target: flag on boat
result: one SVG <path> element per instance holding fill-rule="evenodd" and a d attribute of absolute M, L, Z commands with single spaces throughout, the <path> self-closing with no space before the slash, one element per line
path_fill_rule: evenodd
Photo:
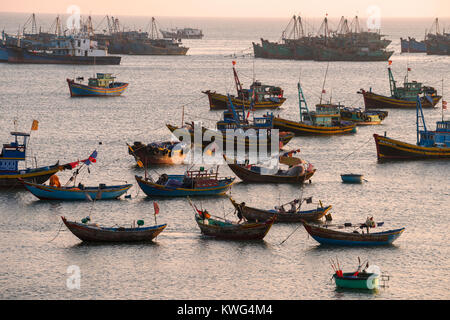
<path fill-rule="evenodd" d="M 91 163 L 95 163 L 96 161 L 97 153 L 96 149 L 88 158 L 89 159 L 82 160 L 80 160 L 86 164 L 86 165 L 90 165 Z"/>
<path fill-rule="evenodd" d="M 306 198 L 306 203 L 309 203 L 307 204 L 312 203 L 312 197 L 308 197 L 310 198 Z"/>
<path fill-rule="evenodd" d="M 159 204 L 158 206 L 157 202 L 154 201 L 153 203 L 154 207 L 154 211 L 155 213 L 153 214 L 157 215 L 159 212 Z"/>
<path fill-rule="evenodd" d="M 392 60 L 389 60 L 388 63 L 390 65 L 392 65 Z"/>
<path fill-rule="evenodd" d="M 138 160 L 136 161 L 138 162 L 136 162 L 139 167 L 143 168 L 144 167 L 142 161 Z"/>
<path fill-rule="evenodd" d="M 408 66 L 407 71 L 409 71 L 410 73 L 411 69 L 410 66 L 409 68 Z"/>
<path fill-rule="evenodd" d="M 75 161 L 77 162 L 73 162 L 69 163 L 70 167 L 73 169 L 77 166 L 79 165 L 80 161 Z"/>
<path fill-rule="evenodd" d="M 447 101 L 442 101 L 442 108 L 443 110 L 447 110 Z"/>
<path fill-rule="evenodd" d="M 37 130 L 38 130 L 38 126 L 39 122 L 37 120 L 33 120 L 31 129 L 32 131 Z"/>

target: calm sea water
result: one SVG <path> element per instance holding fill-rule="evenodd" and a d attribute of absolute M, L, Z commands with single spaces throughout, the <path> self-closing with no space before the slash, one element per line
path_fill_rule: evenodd
<path fill-rule="evenodd" d="M 90 214 L 94 221 L 104 225 L 128 224 L 137 219 L 145 219 L 147 225 L 154 223 L 153 204 L 136 185 L 131 190 L 132 199 L 92 203 L 87 202 L 73 203 L 39 201 L 26 191 L 1 191 L 0 199 L 0 299 L 450 299 L 448 218 L 450 165 L 444 161 L 424 161 L 378 164 L 372 134 L 377 133 L 415 143 L 415 110 L 389 110 L 389 116 L 381 126 L 359 127 L 357 135 L 295 138 L 288 146 L 301 149 L 301 157 L 313 163 L 317 171 L 310 184 L 304 186 L 235 184 L 231 192 L 234 198 L 255 207 L 268 208 L 291 200 L 302 194 L 332 205 L 334 222 L 362 222 L 370 215 L 390 228 L 406 227 L 406 231 L 392 246 L 383 248 L 328 248 L 319 246 L 300 225 L 275 225 L 262 242 L 232 242 L 203 239 L 194 220 L 192 210 L 185 199 L 158 199 L 160 210 L 157 223 L 168 223 L 166 230 L 152 244 L 84 245 L 61 225 L 60 215 L 77 221 Z M 297 82 L 300 76 L 309 106 L 318 103 L 327 63 L 254 59 L 248 55 L 252 43 L 261 37 L 277 40 L 289 19 L 203 19 L 159 18 L 161 27 L 189 26 L 203 28 L 204 40 L 183 41 L 190 48 L 187 57 L 152 56 L 123 56 L 121 66 L 0 65 L 0 141 L 9 143 L 14 119 L 18 119 L 18 130 L 28 131 L 34 118 L 40 121 L 39 130 L 32 133 L 30 148 L 40 165 L 69 162 L 87 157 L 95 148 L 99 153 L 98 161 L 83 179 L 84 184 L 135 182 L 134 174 L 143 174 L 127 151 L 126 143 L 155 141 L 171 138 L 165 123 L 180 124 L 183 104 L 185 108 L 185 120 L 201 120 L 210 127 L 222 114 L 209 111 L 208 100 L 200 91 L 210 89 L 228 93 L 234 90 L 231 66 L 231 59 L 237 60 L 237 69 L 244 86 L 249 86 L 254 72 L 258 80 L 282 86 L 288 99 L 279 112 L 286 118 L 298 119 Z M 400 54 L 400 36 L 413 36 L 422 40 L 425 29 L 431 27 L 431 19 L 416 20 L 382 20 L 382 32 L 394 41 L 389 47 L 397 53 L 392 57 L 394 76 L 402 83 L 408 65 L 412 70 L 408 77 L 436 87 L 441 92 L 441 80 L 445 79 L 444 95 L 449 96 L 450 58 L 420 54 Z M 363 106 L 362 97 L 356 93 L 361 87 L 388 94 L 387 63 L 330 62 L 326 80 L 327 98 L 351 106 Z M 355 270 L 358 256 L 392 275 L 389 287 L 376 293 L 337 291 L 331 279 L 332 271 L 328 260 L 337 257 L 346 270 Z M 65 78 L 80 76 L 88 77 L 95 72 L 112 72 L 131 86 L 122 97 L 107 99 L 82 99 L 70 98 Z M 232 218 L 233 208 L 226 197 L 196 199 L 196 203 L 214 214 Z M 27 20 L 27 15 L 1 13 L 0 27 L 12 33 Z M 81 288 L 72 290 L 67 289 L 68 266 L 79 266 L 81 273 Z M 360 185 L 341 184 L 340 173 L 363 173 L 368 181 Z M 433 129 L 441 114 L 441 109 L 423 111 L 428 127 Z M 122 18 L 124 25 L 144 29 L 150 18 Z M 151 172 L 184 172 L 185 166 L 157 167 Z M 39 15 L 37 21 L 48 28 L 55 16 Z M 233 175 L 227 167 L 220 167 L 222 175 Z M 66 181 L 71 173 L 60 173 L 60 180 Z M 317 19 L 307 22 L 317 28 L 321 21 Z M 94 17 L 95 26 L 103 17 Z"/>

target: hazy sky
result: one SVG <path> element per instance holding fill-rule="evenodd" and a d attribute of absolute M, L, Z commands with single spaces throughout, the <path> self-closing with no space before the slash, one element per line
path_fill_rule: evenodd
<path fill-rule="evenodd" d="M 210 17 L 285 17 L 300 13 L 303 17 L 321 17 L 328 13 L 330 17 L 334 17 L 358 15 L 362 17 L 367 17 L 374 13 L 373 6 L 379 9 L 381 17 L 450 17 L 450 0 L 318 0 L 314 1 L 296 0 L 278 0 L 274 1 L 260 0 L 93 0 L 3 0 L 0 8 L 1 12 L 17 12 L 52 13 L 65 14 L 70 6 L 75 5 L 79 7 L 82 15 L 90 14 L 94 15 L 98 14 L 152 16 L 177 16 Z"/>

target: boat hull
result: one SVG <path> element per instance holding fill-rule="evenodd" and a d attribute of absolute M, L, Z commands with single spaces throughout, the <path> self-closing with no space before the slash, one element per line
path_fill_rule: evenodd
<path fill-rule="evenodd" d="M 244 148 L 245 152 L 247 152 L 253 148 L 259 151 L 262 146 L 267 147 L 267 151 L 271 151 L 272 142 L 268 131 L 266 138 L 260 139 L 259 135 L 255 138 L 256 142 L 254 142 L 252 138 L 246 137 L 242 139 L 234 137 L 232 144 L 234 146 L 234 150 L 238 150 L 240 148 Z M 220 136 L 222 141 L 216 140 L 212 141 L 210 137 L 210 139 L 205 141 L 201 141 L 203 149 L 209 146 L 214 142 L 220 145 L 221 143 L 222 150 L 226 150 L 228 142 L 226 134 L 216 130 L 212 130 L 217 132 L 220 140 Z M 276 141 L 277 147 L 279 147 L 281 143 L 284 147 L 295 135 L 291 132 L 279 132 L 279 141 Z M 167 127 L 173 134 L 175 130 L 183 128 L 181 128 L 167 124 Z M 192 132 L 190 132 L 191 140 L 192 143 L 197 143 L 195 140 L 195 134 Z M 204 134 L 208 129 L 202 126 L 202 133 Z"/>
<path fill-rule="evenodd" d="M 110 97 L 119 96 L 125 91 L 128 86 L 128 83 L 118 83 L 118 86 L 112 88 L 96 87 L 80 84 L 68 79 L 67 80 L 70 92 L 71 97 Z"/>
<path fill-rule="evenodd" d="M 3 62 L 8 62 L 8 51 L 6 47 L 2 44 L 0 44 L 0 63 Z"/>
<path fill-rule="evenodd" d="M 363 175 L 355 174 L 341 174 L 341 178 L 344 183 L 362 183 L 363 179 Z"/>
<path fill-rule="evenodd" d="M 135 176 L 139 186 L 146 195 L 150 197 L 175 197 L 198 196 L 209 196 L 222 195 L 226 193 L 231 187 L 234 181 L 234 178 L 230 178 L 225 181 L 222 181 L 216 186 L 197 188 L 192 189 L 188 188 L 174 188 L 168 187 L 147 181 L 138 176 Z"/>
<path fill-rule="evenodd" d="M 228 96 L 214 92 L 208 90 L 201 92 L 208 96 L 211 111 L 212 110 L 224 110 L 228 109 L 228 105 L 229 101 Z M 256 102 L 252 105 L 254 109 L 275 109 L 280 107 L 286 100 L 286 98 L 277 98 L 272 101 L 266 101 Z M 249 100 L 244 100 L 235 98 L 231 98 L 232 103 L 236 107 L 242 107 L 243 104 L 246 108 L 250 108 L 251 104 Z"/>
<path fill-rule="evenodd" d="M 410 101 L 397 99 L 377 94 L 370 92 L 363 91 L 362 93 L 364 98 L 365 107 L 368 109 L 377 108 L 375 109 L 382 108 L 399 108 L 416 109 L 416 100 Z M 435 107 L 441 98 L 442 97 L 437 95 L 432 97 L 432 103 L 427 99 L 425 97 L 421 97 L 422 108 L 430 108 Z"/>
<path fill-rule="evenodd" d="M 54 55 L 46 53 L 32 52 L 25 49 L 8 47 L 8 63 L 46 64 L 62 64 L 97 65 L 119 65 L 121 60 L 121 56 L 100 56 L 96 57 L 92 56 L 78 56 L 58 55 Z"/>
<path fill-rule="evenodd" d="M 271 218 L 276 215 L 275 223 L 294 223 L 303 221 L 315 221 L 319 220 L 326 215 L 332 206 L 328 206 L 311 210 L 303 211 L 292 213 L 281 213 L 274 210 L 266 210 L 250 207 L 237 203 L 233 200 L 231 200 L 236 209 L 240 208 L 243 216 L 249 221 L 265 221 Z"/>
<path fill-rule="evenodd" d="M 75 222 L 67 221 L 63 216 L 62 219 L 67 228 L 77 237 L 82 241 L 91 242 L 138 242 L 151 241 L 163 231 L 167 225 L 167 224 L 153 226 L 151 227 L 127 228 L 106 228 L 91 226 Z"/>
<path fill-rule="evenodd" d="M 404 232 L 405 228 L 374 233 L 359 233 L 343 232 L 312 225 L 303 221 L 305 229 L 311 236 L 314 239 L 318 242 L 323 245 L 350 246 L 377 246 L 390 245 Z"/>
<path fill-rule="evenodd" d="M 262 240 L 266 235 L 270 229 L 273 224 L 274 219 L 272 219 L 262 223 L 255 223 L 233 224 L 222 223 L 219 221 L 211 219 L 207 219 L 203 220 L 197 216 L 195 218 L 198 225 L 200 229 L 202 234 L 206 236 L 213 237 L 218 239 L 231 240 Z"/>
<path fill-rule="evenodd" d="M 177 144 L 170 142 L 164 142 L 160 148 L 156 146 L 147 145 L 139 144 L 135 144 L 129 147 L 129 154 L 133 155 L 136 161 L 141 161 L 145 165 L 149 165 L 153 164 L 162 165 L 160 164 L 166 165 L 179 164 L 183 162 L 186 157 L 186 153 L 183 149 L 173 150 L 169 150 L 166 146 Z"/>
<path fill-rule="evenodd" d="M 229 168 L 244 182 L 259 183 L 281 183 L 298 184 L 302 184 L 306 181 L 311 179 L 317 169 L 313 169 L 312 171 L 307 171 L 302 174 L 294 176 L 272 175 L 264 175 L 257 173 L 245 168 L 241 165 L 228 163 Z"/>
<path fill-rule="evenodd" d="M 97 187 L 84 187 L 83 189 L 66 187 L 56 187 L 26 182 L 24 182 L 25 188 L 38 198 L 42 200 L 66 200 L 70 201 L 83 200 L 85 201 L 89 199 L 96 200 L 109 200 L 118 198 L 127 192 L 132 186 L 131 184 L 116 186 L 106 186 L 101 188 Z"/>
<path fill-rule="evenodd" d="M 385 160 L 413 160 L 436 159 L 450 159 L 450 148 L 432 147 L 423 147 L 382 136 L 374 134 L 375 144 L 376 142 L 377 156 L 378 160 L 382 161 Z"/>
<path fill-rule="evenodd" d="M 0 172 L 0 188 L 24 188 L 24 186 L 21 182 L 21 180 L 28 182 L 31 182 L 39 184 L 45 183 L 52 175 L 64 169 L 61 167 L 63 166 L 55 165 L 54 166 L 44 167 L 35 169 L 21 170 L 18 172 Z"/>
<path fill-rule="evenodd" d="M 276 116 L 273 120 L 274 129 L 275 128 L 292 132 L 297 136 L 306 135 L 328 135 L 347 134 L 356 132 L 356 124 L 351 124 L 339 126 L 333 126 L 329 127 L 321 126 L 310 125 L 303 123 L 288 120 L 277 117 Z"/>

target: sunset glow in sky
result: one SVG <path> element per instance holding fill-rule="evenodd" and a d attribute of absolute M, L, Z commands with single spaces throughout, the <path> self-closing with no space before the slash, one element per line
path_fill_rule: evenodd
<path fill-rule="evenodd" d="M 3 1 L 0 10 L 4 12 L 52 13 L 65 14 L 70 6 L 75 5 L 79 7 L 82 15 L 90 14 L 95 15 L 111 14 L 116 15 L 157 16 L 228 17 L 272 17 L 276 18 L 289 16 L 295 13 L 307 17 L 321 17 L 328 13 L 329 16 L 358 15 L 362 17 L 369 17 L 368 8 L 375 6 L 379 7 L 382 17 L 450 17 L 450 0 L 338 0 L 325 0 L 312 2 L 297 0 L 264 1 L 258 0 L 125 0 L 98 0 L 94 1 L 88 0 L 17 0 L 15 1 Z"/>

